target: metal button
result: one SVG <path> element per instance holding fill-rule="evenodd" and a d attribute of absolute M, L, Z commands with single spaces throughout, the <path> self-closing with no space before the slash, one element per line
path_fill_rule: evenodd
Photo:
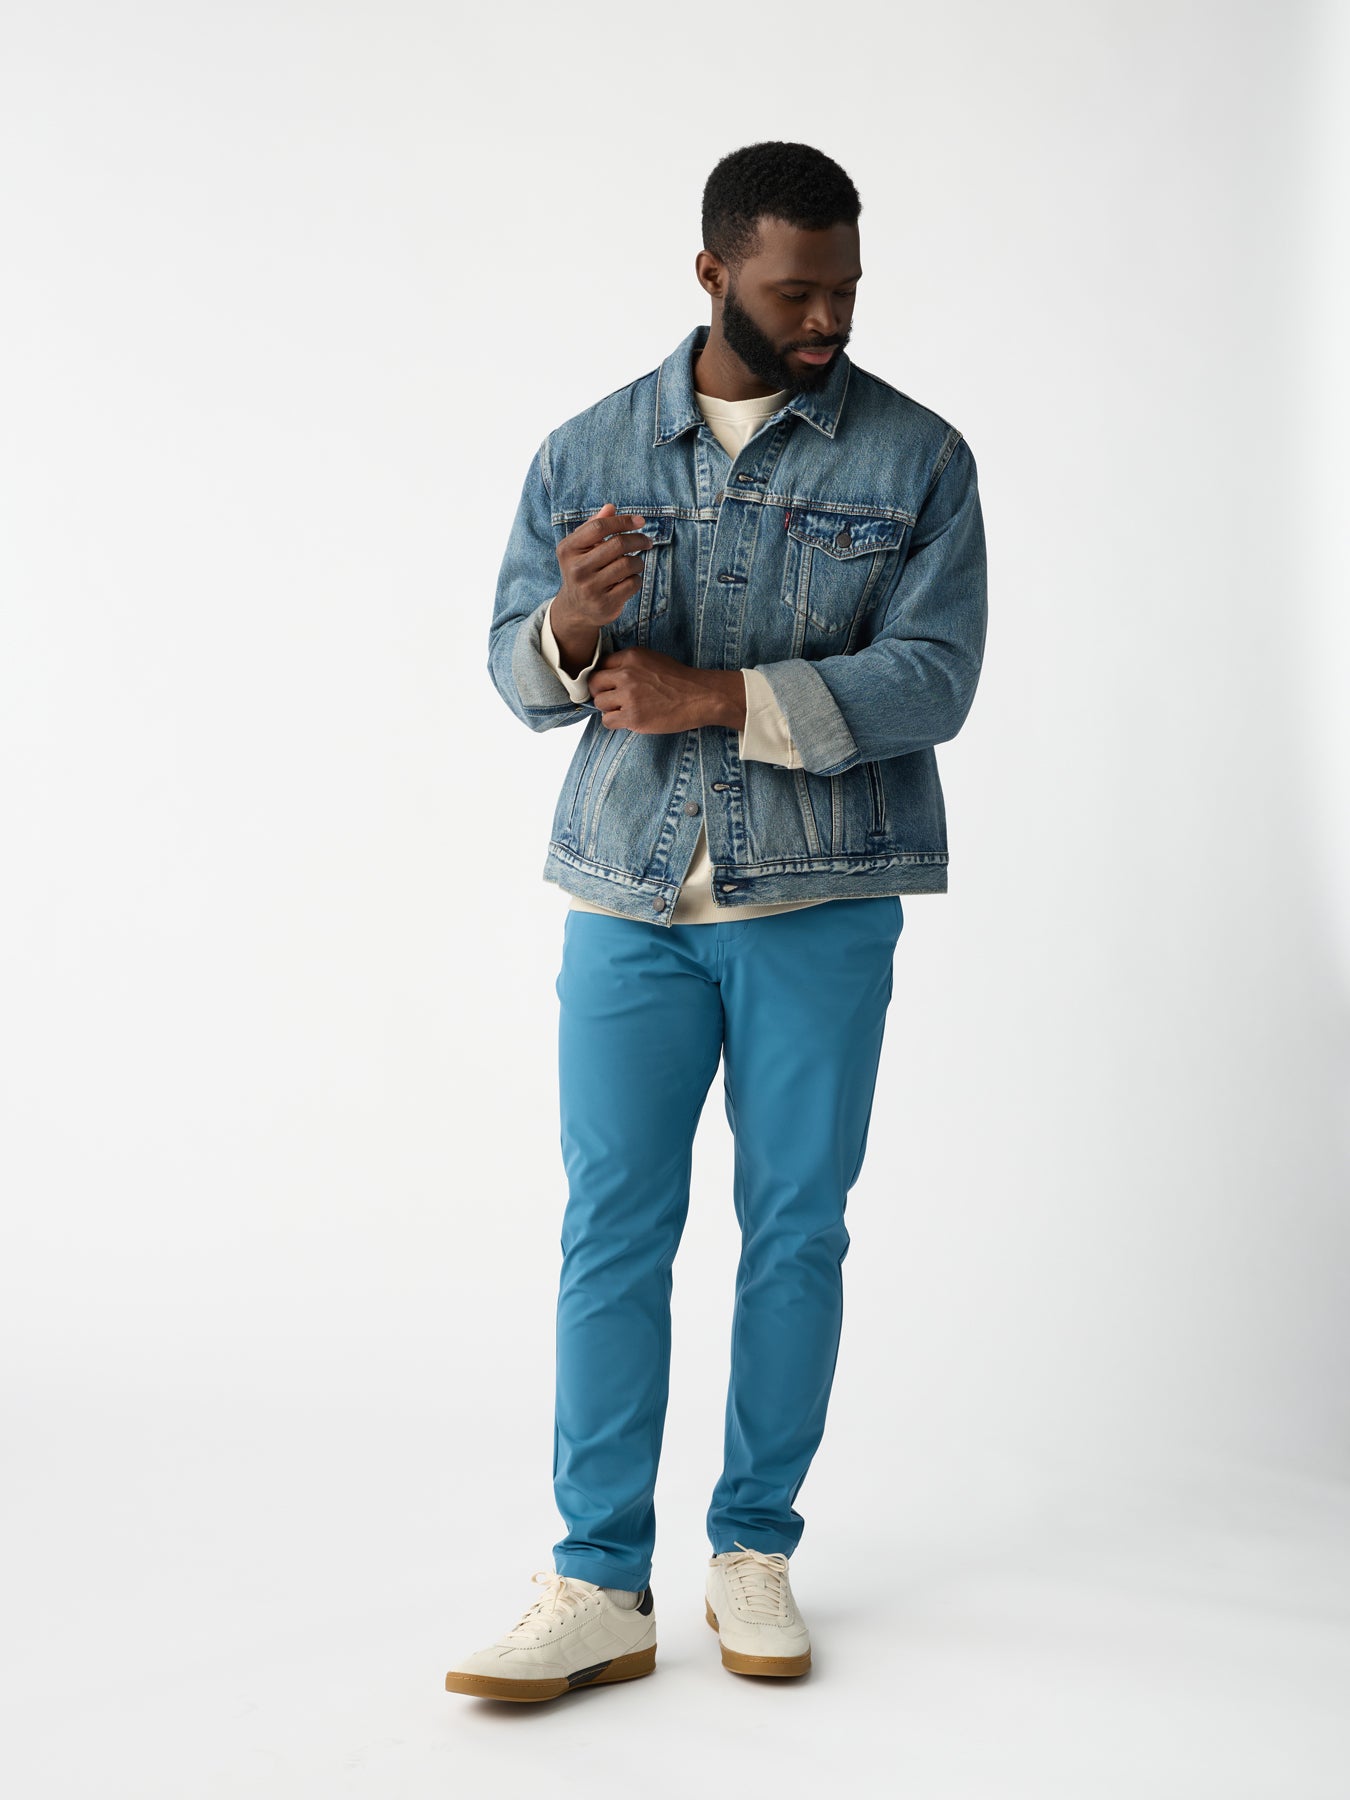
<path fill-rule="evenodd" d="M 665 896 L 658 896 L 652 900 L 652 906 L 655 911 L 661 911 L 665 909 L 667 903 Z"/>
<path fill-rule="evenodd" d="M 692 801 L 685 802 L 684 809 L 686 815 L 694 816 L 698 814 L 700 810 L 699 804 Z"/>
<path fill-rule="evenodd" d="M 845 526 L 836 536 L 835 543 L 835 548 L 845 548 L 851 546 L 851 533 L 849 527 Z"/>
<path fill-rule="evenodd" d="M 732 583 L 737 579 L 733 573 L 726 571 L 721 571 L 717 578 L 720 583 L 727 584 Z"/>
<path fill-rule="evenodd" d="M 734 884 L 721 884 L 721 892 L 728 892 L 735 891 L 738 885 L 733 883 Z"/>
<path fill-rule="evenodd" d="M 711 784 L 714 791 L 724 791 L 730 785 L 723 781 L 716 781 Z"/>
<path fill-rule="evenodd" d="M 736 476 L 736 480 L 740 483 L 750 483 L 756 479 L 752 474 L 746 473 L 741 473 Z"/>

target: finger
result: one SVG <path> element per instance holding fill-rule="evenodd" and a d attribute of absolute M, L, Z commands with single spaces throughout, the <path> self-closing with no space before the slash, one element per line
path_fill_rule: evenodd
<path fill-rule="evenodd" d="M 639 530 L 645 519 L 640 513 L 618 513 L 611 503 L 606 502 L 604 507 L 584 521 L 571 534 L 583 549 L 587 549 L 614 535 Z"/>
<path fill-rule="evenodd" d="M 628 553 L 621 547 L 623 540 L 617 538 L 603 543 L 581 556 L 572 558 L 569 567 L 569 577 L 574 582 L 585 581 L 590 588 L 609 598 L 617 598 L 620 591 L 631 582 L 630 593 L 636 593 L 642 582 L 643 568 L 640 555 Z"/>
<path fill-rule="evenodd" d="M 593 572 L 592 587 L 598 589 L 605 599 L 611 603 L 617 603 L 621 597 L 626 600 L 639 592 L 643 582 L 642 562 L 623 557 L 611 566 L 602 566 Z"/>
<path fill-rule="evenodd" d="M 632 696 L 617 688 L 603 687 L 599 690 L 591 689 L 591 698 L 599 709 L 603 722 L 611 727 L 616 724 L 626 724 L 630 715 Z"/>

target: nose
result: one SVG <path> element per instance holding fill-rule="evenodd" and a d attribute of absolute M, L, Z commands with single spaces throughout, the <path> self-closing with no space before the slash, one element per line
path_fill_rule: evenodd
<path fill-rule="evenodd" d="M 802 332 L 808 343 L 825 341 L 831 343 L 836 342 L 843 336 L 840 315 L 831 301 L 821 299 L 815 302 L 802 324 Z"/>

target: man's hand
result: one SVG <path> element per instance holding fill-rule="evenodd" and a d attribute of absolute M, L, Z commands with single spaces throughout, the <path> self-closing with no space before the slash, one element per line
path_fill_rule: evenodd
<path fill-rule="evenodd" d="M 741 672 L 692 668 L 667 655 L 645 647 L 629 646 L 603 655 L 587 682 L 591 699 L 600 709 L 604 726 L 648 733 L 673 733 L 707 725 L 721 725 L 741 729 L 745 722 L 745 684 Z"/>
<path fill-rule="evenodd" d="M 562 584 L 549 614 L 564 668 L 573 676 L 589 661 L 595 650 L 599 629 L 613 621 L 642 586 L 643 577 L 642 553 L 651 547 L 653 540 L 637 529 L 644 521 L 641 514 L 619 514 L 609 501 L 570 533 L 556 546 Z"/>

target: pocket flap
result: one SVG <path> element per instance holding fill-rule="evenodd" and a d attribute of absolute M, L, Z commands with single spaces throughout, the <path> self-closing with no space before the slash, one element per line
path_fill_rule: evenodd
<path fill-rule="evenodd" d="M 669 543 L 672 539 L 675 521 L 673 516 L 645 513 L 642 507 L 629 507 L 622 510 L 632 513 L 644 514 L 645 522 L 642 526 L 636 528 L 638 532 L 651 538 L 654 546 Z"/>
<path fill-rule="evenodd" d="M 908 527 L 905 521 L 874 514 L 841 512 L 793 507 L 786 515 L 786 528 L 790 535 L 830 556 L 841 560 L 893 549 L 899 546 Z"/>

